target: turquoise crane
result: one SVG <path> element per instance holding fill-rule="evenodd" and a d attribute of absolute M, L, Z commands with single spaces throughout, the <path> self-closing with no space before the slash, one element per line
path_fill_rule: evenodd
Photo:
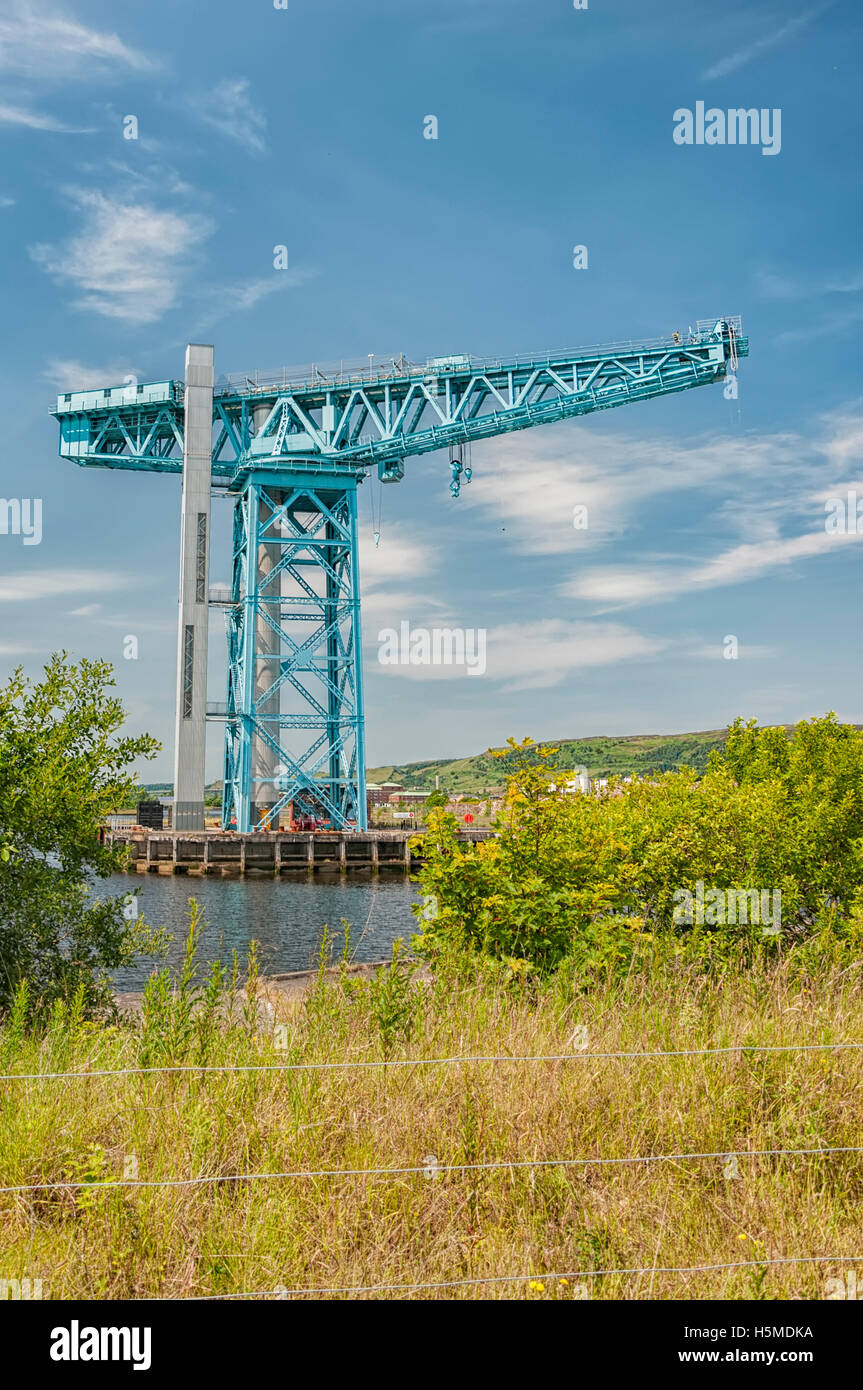
<path fill-rule="evenodd" d="M 221 378 L 213 387 L 211 347 L 189 346 L 186 379 L 67 393 L 57 399 L 61 455 L 81 465 L 184 475 L 175 793 L 180 826 L 203 825 L 203 721 L 208 715 L 225 719 L 223 826 L 241 831 L 278 828 L 280 815 L 310 816 L 335 828 L 366 827 L 365 767 L 357 532 L 357 486 L 373 468 L 383 484 L 400 481 L 408 456 L 447 450 L 453 496 L 470 480 L 469 444 L 481 440 L 723 380 L 749 349 L 738 316 L 697 321 L 695 329 L 653 340 L 495 359 L 456 355 L 414 363 L 404 357 L 285 370 L 278 374 Z M 231 588 L 209 590 L 209 489 L 234 496 Z M 225 609 L 228 641 L 227 701 L 222 709 L 206 704 L 206 605 Z M 185 764 L 180 756 L 183 743 L 194 750 Z"/>

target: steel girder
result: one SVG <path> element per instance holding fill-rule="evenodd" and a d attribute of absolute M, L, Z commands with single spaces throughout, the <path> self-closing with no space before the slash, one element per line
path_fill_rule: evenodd
<path fill-rule="evenodd" d="M 356 533 L 356 485 L 364 470 L 376 466 L 383 481 L 399 480 L 407 457 L 449 447 L 454 494 L 467 470 L 460 445 L 722 380 L 749 351 L 738 318 L 699 321 L 695 331 L 658 340 L 493 360 L 464 357 L 434 358 L 419 366 L 400 358 L 385 367 L 296 373 L 271 381 L 250 380 L 218 387 L 213 402 L 212 484 L 235 493 L 232 593 L 228 611 L 228 676 L 223 823 L 245 831 L 263 823 L 273 825 L 290 802 L 299 812 L 320 813 L 334 825 L 365 828 L 366 810 L 359 598 Z M 82 465 L 181 474 L 183 466 L 184 385 L 172 381 L 61 395 L 54 413 L 60 424 L 60 454 Z"/>
<path fill-rule="evenodd" d="M 231 487 L 246 470 L 270 465 L 329 471 L 377 466 L 383 478 L 396 480 L 404 458 L 719 381 L 739 357 L 748 355 L 748 341 L 736 319 L 701 322 L 696 332 L 647 343 L 585 349 L 507 359 L 447 358 L 415 366 L 401 358 L 363 378 L 359 373 L 314 371 L 309 380 L 218 387 L 214 400 L 213 485 Z M 172 382 L 144 388 L 138 404 L 119 388 L 113 391 L 72 393 L 59 397 L 55 416 L 61 423 L 60 453 L 84 465 L 181 473 L 183 428 L 182 383 Z M 160 403 L 148 399 L 154 392 L 166 398 Z"/>
<path fill-rule="evenodd" d="M 228 612 L 228 672 L 223 825 L 240 831 L 276 827 L 286 809 L 327 821 L 335 828 L 366 828 L 359 577 L 357 565 L 356 473 L 344 473 L 323 479 L 304 472 L 286 473 L 251 470 L 234 505 L 232 599 Z M 278 558 L 264 573 L 259 560 L 262 548 Z M 256 767 L 269 761 L 271 776 L 261 776 Z M 263 817 L 254 812 L 263 802 L 268 807 Z"/>

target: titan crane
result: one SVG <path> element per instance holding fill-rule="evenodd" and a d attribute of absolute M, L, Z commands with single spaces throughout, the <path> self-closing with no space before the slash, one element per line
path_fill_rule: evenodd
<path fill-rule="evenodd" d="M 271 376 L 214 379 L 213 346 L 188 345 L 184 379 L 67 393 L 57 399 L 61 455 L 81 465 L 183 475 L 175 762 L 175 827 L 203 828 L 205 730 L 208 716 L 225 719 L 223 826 L 241 831 L 278 828 L 280 815 L 312 816 L 336 828 L 367 828 L 357 520 L 357 486 L 373 468 L 383 484 L 402 480 L 406 457 L 448 449 L 453 496 L 470 477 L 468 445 L 498 435 L 719 381 L 734 371 L 749 348 L 738 316 L 698 321 L 695 329 L 654 340 L 492 360 L 452 355 L 416 364 L 402 357 L 385 362 L 313 366 Z M 234 497 L 231 586 L 222 590 L 209 588 L 210 505 L 213 489 Z M 226 612 L 228 640 L 227 702 L 222 709 L 206 704 L 208 610 L 214 604 Z"/>

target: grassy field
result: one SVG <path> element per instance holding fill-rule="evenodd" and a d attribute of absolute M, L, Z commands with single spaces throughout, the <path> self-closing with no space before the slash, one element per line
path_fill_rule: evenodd
<path fill-rule="evenodd" d="M 181 1297 L 285 1289 L 316 1292 L 399 1285 L 403 1292 L 337 1293 L 333 1297 L 678 1299 L 825 1297 L 826 1282 L 855 1267 L 842 1258 L 863 1254 L 863 1154 L 726 1158 L 733 1151 L 855 1146 L 863 1134 L 863 1070 L 859 1051 L 798 1052 L 793 1045 L 863 1040 L 859 968 L 794 981 L 786 964 L 758 976 L 740 970 L 712 980 L 670 964 L 580 993 L 566 974 L 533 989 L 507 987 L 500 973 L 419 975 L 401 967 L 368 981 L 320 979 L 302 1000 L 274 1000 L 276 1032 L 269 1007 L 213 992 L 194 1003 L 188 987 L 149 1004 L 142 1023 L 108 1027 L 57 1016 L 39 1042 L 10 1020 L 0 1037 L 0 1072 L 63 1072 L 61 1079 L 0 1081 L 0 1170 L 4 1187 L 78 1181 L 83 1187 L 0 1193 L 0 1278 L 42 1278 L 45 1298 Z M 631 1059 L 590 1058 L 586 1053 L 720 1048 L 783 1045 L 792 1051 Z M 386 1066 L 267 1072 L 201 1072 L 200 1066 L 388 1061 Z M 186 1072 L 73 1078 L 66 1073 L 169 1064 L 191 1067 Z M 562 1055 L 575 1060 L 424 1064 L 423 1058 Z M 626 1159 L 695 1153 L 717 1156 L 563 1167 L 557 1159 Z M 174 1187 L 129 1185 L 193 1177 L 281 1174 Z M 739 1269 L 669 1274 L 665 1267 L 751 1262 Z M 827 1263 L 769 1265 L 770 1257 L 835 1256 Z M 405 1285 L 508 1279 L 411 1292 Z M 321 1176 L 341 1169 L 419 1171 Z"/>

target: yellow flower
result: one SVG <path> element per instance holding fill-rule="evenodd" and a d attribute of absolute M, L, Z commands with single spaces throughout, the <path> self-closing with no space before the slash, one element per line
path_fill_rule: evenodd
<path fill-rule="evenodd" d="M 529 1285 L 529 1289 L 535 1291 L 544 1292 L 545 1287 L 543 1283 L 538 1281 L 530 1281 Z"/>
<path fill-rule="evenodd" d="M 564 1278 L 559 1281 L 561 1287 L 568 1287 L 569 1283 L 569 1279 Z"/>
<path fill-rule="evenodd" d="M 746 1241 L 750 1237 L 745 1233 L 739 1233 L 738 1239 L 742 1241 Z"/>

